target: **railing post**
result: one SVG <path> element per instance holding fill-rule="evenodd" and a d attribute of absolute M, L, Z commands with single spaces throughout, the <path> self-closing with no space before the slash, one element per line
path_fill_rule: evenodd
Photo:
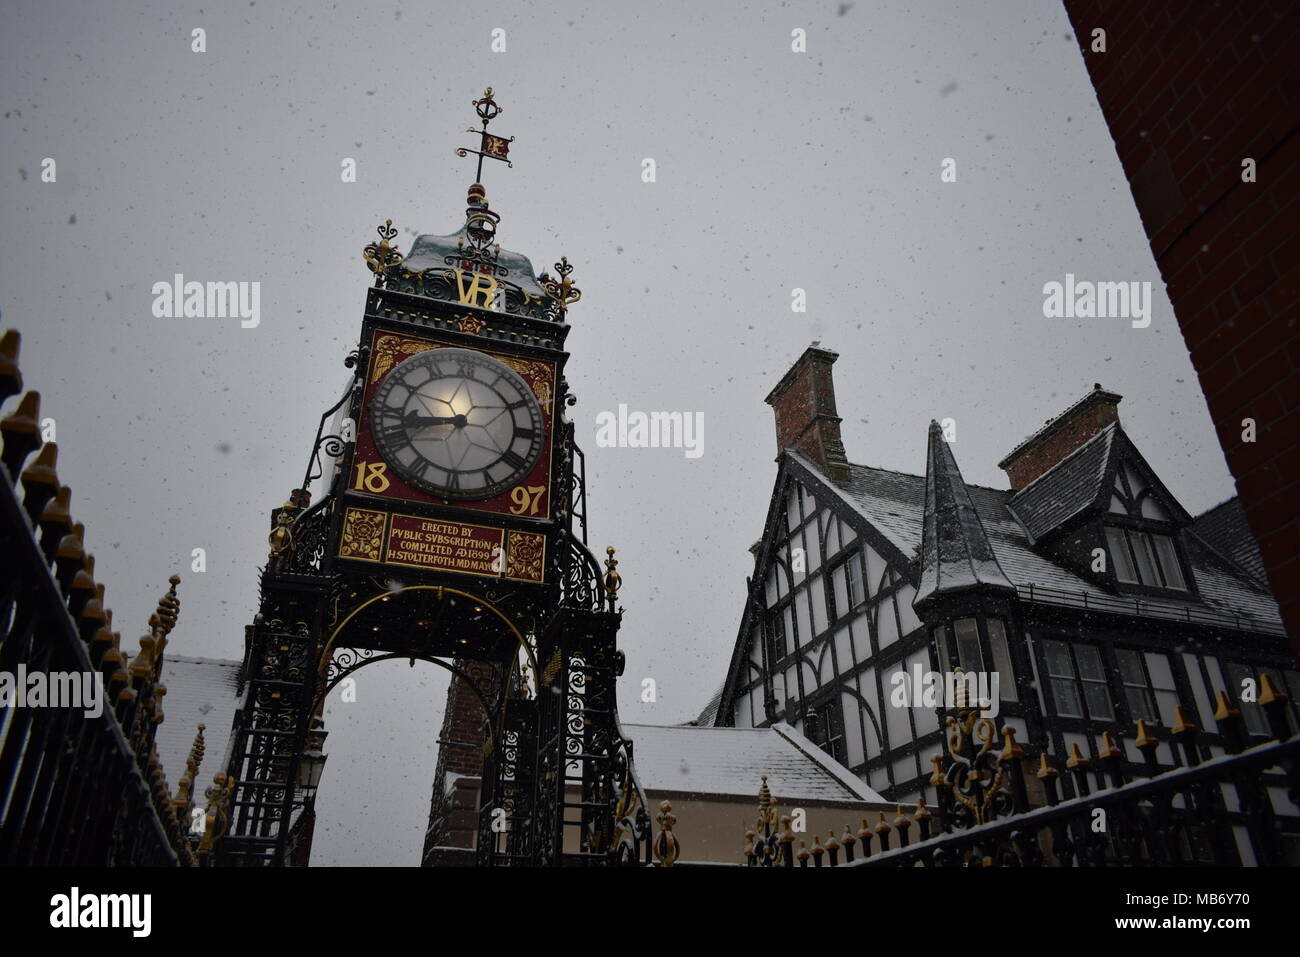
<path fill-rule="evenodd" d="M 871 853 L 871 847 L 870 843 L 873 833 L 868 823 L 866 818 L 861 818 L 861 826 L 857 834 L 862 850 L 863 858 L 866 859 L 870 857 Z"/>
<path fill-rule="evenodd" d="M 897 814 L 893 822 L 893 825 L 898 834 L 900 848 L 907 847 L 909 842 L 909 831 L 912 824 L 912 820 L 907 814 L 903 806 L 899 805 L 897 810 Z"/>
<path fill-rule="evenodd" d="M 1002 730 L 1004 745 L 997 759 L 998 765 L 1007 767 L 1011 778 L 1013 801 L 1013 813 L 1024 813 L 1028 808 L 1028 798 L 1023 773 L 1022 761 L 1026 754 L 1016 741 L 1014 727 L 1007 724 Z"/>
<path fill-rule="evenodd" d="M 1118 748 L 1109 731 L 1104 731 L 1102 737 L 1102 748 L 1098 757 L 1103 769 L 1110 780 L 1110 786 L 1115 789 L 1122 788 L 1125 783 L 1122 767 L 1123 763 L 1123 752 Z"/>
<path fill-rule="evenodd" d="M 1091 794 L 1091 790 L 1088 780 L 1088 771 L 1090 767 L 1090 761 L 1080 751 L 1078 745 L 1075 743 L 1070 745 L 1070 755 L 1066 765 L 1073 777 L 1078 795 L 1085 798 Z"/>
<path fill-rule="evenodd" d="M 1225 740 L 1227 751 L 1231 754 L 1237 754 L 1244 750 L 1246 743 L 1246 735 L 1241 712 L 1231 704 L 1225 692 L 1217 691 L 1217 707 L 1213 717 L 1218 730 Z"/>
<path fill-rule="evenodd" d="M 1272 739 L 1280 741 L 1292 736 L 1288 714 L 1289 696 L 1276 687 L 1269 673 L 1263 673 L 1260 677 L 1261 688 L 1258 703 L 1264 710 L 1269 726 Z"/>
<path fill-rule="evenodd" d="M 931 837 L 931 831 L 933 815 L 928 810 L 924 796 L 918 796 L 916 811 L 913 816 L 918 825 L 920 841 L 924 842 Z"/>
<path fill-rule="evenodd" d="M 879 813 L 879 820 L 874 830 L 880 844 L 880 848 L 882 853 L 889 850 L 889 834 L 892 829 L 886 820 L 883 811 Z"/>
<path fill-rule="evenodd" d="M 1195 741 L 1199 729 L 1188 717 L 1181 705 L 1175 708 L 1176 722 L 1171 734 L 1172 738 L 1177 742 L 1188 766 L 1198 766 L 1201 760 Z"/>

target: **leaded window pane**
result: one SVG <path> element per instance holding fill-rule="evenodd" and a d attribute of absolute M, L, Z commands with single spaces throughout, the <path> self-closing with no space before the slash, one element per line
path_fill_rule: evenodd
<path fill-rule="evenodd" d="M 960 665 L 966 672 L 978 672 L 984 670 L 982 657 L 979 642 L 977 621 L 973 618 L 959 619 L 954 622 L 954 630 L 957 642 Z"/>
<path fill-rule="evenodd" d="M 999 675 L 999 698 L 1004 701 L 1018 701 L 1018 693 L 1015 674 L 1012 665 L 1003 622 L 998 618 L 988 618 L 986 622 L 994 663 Z"/>
<path fill-rule="evenodd" d="M 1129 530 L 1128 535 L 1135 559 L 1140 580 L 1143 584 L 1160 587 L 1161 582 L 1156 571 L 1154 554 L 1148 534 Z"/>
<path fill-rule="evenodd" d="M 1173 542 L 1169 536 L 1161 535 L 1153 536 L 1157 556 L 1166 587 L 1186 590 L 1186 585 Z"/>
<path fill-rule="evenodd" d="M 1120 529 L 1108 527 L 1106 531 L 1106 536 L 1111 563 L 1115 574 L 1119 581 L 1127 583 L 1135 583 L 1139 581 L 1132 563 L 1123 531 Z"/>

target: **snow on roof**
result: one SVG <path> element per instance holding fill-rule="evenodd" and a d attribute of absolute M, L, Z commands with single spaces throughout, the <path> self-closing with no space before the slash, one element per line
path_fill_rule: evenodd
<path fill-rule="evenodd" d="M 757 800 L 761 775 L 767 775 L 769 788 L 778 802 L 819 801 L 886 803 L 884 799 L 787 724 L 779 723 L 770 728 L 728 728 L 684 726 L 623 725 L 633 742 L 634 768 L 646 792 L 670 792 Z"/>
<path fill-rule="evenodd" d="M 872 524 L 904 557 L 911 558 L 920 551 L 924 523 L 925 477 L 850 463 L 850 481 L 841 486 L 829 480 L 815 463 L 791 448 L 784 453 L 805 470 L 824 479 L 824 484 Z M 1114 595 L 1033 549 L 1023 527 L 1007 506 L 1013 492 L 966 484 L 997 561 L 1007 578 L 1023 593 L 1030 587 L 1068 594 L 1076 599 L 1103 599 L 1095 606 L 1102 609 Z M 1180 617 L 1181 612 L 1224 617 L 1225 622 L 1239 619 L 1248 629 L 1273 632 L 1282 628 L 1280 613 L 1271 596 L 1250 585 L 1244 571 L 1231 576 L 1201 548 L 1187 549 L 1201 598 L 1181 598 L 1172 593 L 1157 600 L 1168 612 L 1164 617 Z"/>
<path fill-rule="evenodd" d="M 156 733 L 156 746 L 169 788 L 174 792 L 186 769 L 186 765 L 199 723 L 204 724 L 205 749 L 194 791 L 199 801 L 214 774 L 223 772 L 234 713 L 237 705 L 236 690 L 240 662 L 234 661 L 180 656 L 167 653 L 163 659 L 162 682 L 168 688 L 162 704 L 165 718 Z"/>

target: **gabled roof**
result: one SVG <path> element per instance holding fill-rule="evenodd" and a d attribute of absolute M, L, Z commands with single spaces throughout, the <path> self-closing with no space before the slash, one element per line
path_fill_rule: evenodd
<path fill-rule="evenodd" d="M 922 535 L 920 575 L 914 606 L 918 606 L 936 595 L 978 587 L 1015 590 L 999 565 L 952 452 L 937 422 L 932 421 L 929 430 Z"/>
<path fill-rule="evenodd" d="M 1118 464 L 1122 460 L 1141 473 L 1150 484 L 1159 490 L 1161 499 L 1168 507 L 1179 524 L 1191 523 L 1191 517 L 1168 491 L 1117 422 L 1106 426 L 1081 446 L 1013 495 L 1007 504 L 1011 512 L 1024 526 L 1032 541 L 1038 541 L 1064 526 L 1076 517 L 1093 509 L 1100 511 L 1107 508 Z"/>
<path fill-rule="evenodd" d="M 204 725 L 204 756 L 196 779 L 195 794 L 201 799 L 204 788 L 218 772 L 224 773 L 233 717 L 237 707 L 237 683 L 241 662 L 181 656 L 168 653 L 163 660 L 162 681 L 168 690 L 162 701 L 164 720 L 158 727 L 155 743 L 168 785 L 174 792 L 186 769 L 186 765 L 199 723 Z"/>
<path fill-rule="evenodd" d="M 768 728 L 726 728 L 683 726 L 622 725 L 633 744 L 634 762 L 638 779 L 645 790 L 654 794 L 671 793 L 756 800 L 762 774 L 768 777 L 768 786 L 777 802 L 854 802 L 885 803 L 883 798 L 788 724 L 778 723 Z"/>
<path fill-rule="evenodd" d="M 1233 497 L 1197 517 L 1191 527 L 1192 532 L 1201 538 L 1214 549 L 1247 572 L 1258 583 L 1263 584 L 1267 582 L 1266 570 L 1255 539 L 1246 520 L 1244 508 L 1238 497 Z"/>
<path fill-rule="evenodd" d="M 1109 499 L 1106 478 L 1119 425 L 1112 422 L 1072 453 L 1012 496 L 1007 506 L 1021 522 L 1033 540 L 1037 540 L 1059 527 L 1078 514 L 1096 505 L 1104 494 Z"/>
<path fill-rule="evenodd" d="M 1007 507 L 1012 492 L 967 484 L 967 489 L 999 567 L 1024 599 L 1032 586 L 1036 600 L 1077 607 L 1085 602 L 1092 608 L 1134 614 L 1138 600 L 1120 598 L 1034 550 L 1024 528 Z M 923 535 L 926 480 L 921 476 L 850 464 L 850 480 L 841 487 L 830 481 L 815 463 L 798 453 L 787 449 L 786 454 L 799 471 L 808 473 L 870 523 L 902 557 L 918 556 Z M 1234 574 L 1227 562 L 1213 559 L 1207 549 L 1187 549 L 1201 599 L 1170 596 L 1154 600 L 1141 599 L 1142 614 L 1168 618 L 1189 618 L 1207 623 L 1235 624 L 1250 630 L 1280 632 L 1283 626 L 1273 597 L 1252 586 L 1243 571 Z M 917 561 L 915 578 L 919 580 L 920 568 Z"/>

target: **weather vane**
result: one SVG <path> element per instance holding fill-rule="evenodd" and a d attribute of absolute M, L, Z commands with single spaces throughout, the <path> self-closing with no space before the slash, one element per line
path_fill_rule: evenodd
<path fill-rule="evenodd" d="M 475 182 L 480 183 L 482 178 L 483 158 L 491 158 L 505 162 L 511 169 L 513 165 L 508 156 L 509 145 L 515 137 L 504 138 L 487 132 L 488 124 L 503 112 L 493 98 L 493 89 L 488 86 L 482 98 L 471 102 L 482 122 L 482 130 L 470 128 L 466 132 L 481 134 L 480 149 L 457 148 L 455 152 L 458 156 L 464 157 L 472 153 L 479 156 Z"/>

